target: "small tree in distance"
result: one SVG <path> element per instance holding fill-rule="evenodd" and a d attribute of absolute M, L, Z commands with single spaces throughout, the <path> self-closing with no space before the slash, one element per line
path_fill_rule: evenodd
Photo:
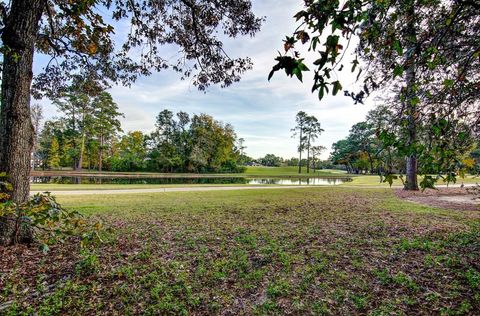
<path fill-rule="evenodd" d="M 312 157 L 312 161 L 313 171 L 315 172 L 317 168 L 316 169 L 316 164 L 319 159 L 319 158 L 323 152 L 327 150 L 328 149 L 324 146 L 319 145 L 317 146 L 312 146 L 310 150 L 311 150 Z"/>
<path fill-rule="evenodd" d="M 315 116 L 308 116 L 307 119 L 306 127 L 305 132 L 306 139 L 307 159 L 307 173 L 309 173 L 310 169 L 310 156 L 313 142 L 317 139 L 324 130 L 321 128 L 321 124 Z"/>
<path fill-rule="evenodd" d="M 59 148 L 59 144 L 57 140 L 58 139 L 54 137 L 52 140 L 50 147 L 50 149 L 48 155 L 48 164 L 49 168 L 59 168 L 60 166 Z"/>
<path fill-rule="evenodd" d="M 312 144 L 317 137 L 324 131 L 321 126 L 318 120 L 315 116 L 311 116 L 303 111 L 299 111 L 296 116 L 295 120 L 297 125 L 291 130 L 293 132 L 292 136 L 293 138 L 298 137 L 298 141 L 299 141 L 297 149 L 299 154 L 298 165 L 298 173 L 301 174 L 302 168 L 302 153 L 306 148 L 307 152 L 307 162 L 306 166 L 307 170 L 307 173 L 309 173 L 310 166 L 310 156 Z"/>
<path fill-rule="evenodd" d="M 302 165 L 301 163 L 302 157 L 302 153 L 305 148 L 305 143 L 306 139 L 305 135 L 305 131 L 307 120 L 307 115 L 305 112 L 302 111 L 298 112 L 295 119 L 296 123 L 296 126 L 291 130 L 293 133 L 291 138 L 298 137 L 299 142 L 298 143 L 297 149 L 299 154 L 298 173 L 301 174 L 301 169 Z"/>

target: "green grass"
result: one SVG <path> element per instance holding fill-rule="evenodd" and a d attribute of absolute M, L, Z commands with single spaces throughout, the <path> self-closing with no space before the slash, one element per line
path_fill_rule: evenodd
<path fill-rule="evenodd" d="M 188 187 L 209 186 L 207 187 L 216 186 L 246 186 L 243 184 L 58 184 L 52 183 L 50 184 L 31 184 L 31 191 L 48 191 L 52 192 L 57 191 L 75 191 L 98 190 L 109 190 L 152 189 L 170 188 L 177 187 Z M 256 186 L 254 185 L 247 185 L 250 186 Z"/>
<path fill-rule="evenodd" d="M 390 186 L 386 183 L 381 183 L 379 175 L 356 175 L 352 177 L 352 181 L 344 184 L 344 185 L 365 186 L 383 186 L 387 187 Z M 469 184 L 480 183 L 480 177 L 471 175 L 468 175 L 464 178 L 458 178 L 456 184 L 460 184 L 462 183 Z M 392 186 L 402 186 L 402 183 L 400 179 L 395 179 Z M 448 184 L 442 180 L 441 180 L 436 184 L 443 185 Z M 422 176 L 419 176 L 417 181 L 421 182 Z"/>
<path fill-rule="evenodd" d="M 339 170 L 332 170 L 328 169 L 312 171 L 314 170 L 312 168 L 309 173 L 307 173 L 306 167 L 302 167 L 302 173 L 300 174 L 298 172 L 298 167 L 292 166 L 287 167 L 247 167 L 247 168 L 244 174 L 248 176 L 268 176 L 279 177 L 288 176 L 295 177 L 301 175 L 302 176 L 306 176 L 337 177 L 341 177 L 346 176 L 346 172 Z"/>
<path fill-rule="evenodd" d="M 133 189 L 153 189 L 173 187 L 217 186 L 244 186 L 244 184 L 209 184 L 205 185 L 201 184 L 74 184 L 31 184 L 31 191 L 45 191 L 96 190 L 110 190 Z M 314 175 L 322 177 L 350 177 L 352 181 L 343 183 L 342 186 L 373 187 L 380 187 L 389 188 L 389 183 L 380 183 L 380 177 L 376 175 L 349 175 L 341 171 L 331 170 L 322 170 Z M 291 167 L 285 168 L 271 169 L 264 167 L 250 167 L 253 168 L 243 175 L 246 177 L 279 177 L 294 178 L 296 174 L 288 172 L 293 172 Z M 457 180 L 457 184 L 463 183 L 468 184 L 480 183 L 480 178 L 469 175 L 466 178 Z M 398 179 L 393 182 L 394 187 L 402 186 L 402 181 Z M 445 183 L 441 181 L 438 184 L 444 185 Z"/>
<path fill-rule="evenodd" d="M 346 173 L 340 170 L 321 170 L 307 174 L 305 168 L 302 169 L 302 174 L 299 176 L 297 167 L 247 167 L 246 172 L 241 174 L 166 174 L 144 173 L 121 173 L 132 176 L 133 175 L 140 177 L 144 176 L 147 177 L 157 176 L 166 177 L 170 176 L 181 177 L 246 177 L 250 178 L 261 177 L 282 177 L 287 178 L 310 177 L 345 177 Z M 31 191 L 57 191 L 80 190 L 109 190 L 132 189 L 149 189 L 169 187 L 181 187 L 198 186 L 199 184 L 115 184 L 53 184 L 31 184 Z M 209 184 L 206 186 L 241 186 L 244 184 Z M 60 171 L 52 171 L 56 175 L 64 175 L 68 176 L 68 172 Z M 114 174 L 118 175 L 119 173 L 105 173 L 108 174 Z"/>
<path fill-rule="evenodd" d="M 0 303 L 11 302 L 0 312 L 11 315 L 26 314 L 50 315 L 61 314 L 166 314 L 175 315 L 198 314 L 243 314 L 350 315 L 431 314 L 433 310 L 445 315 L 473 314 L 480 309 L 480 213 L 471 211 L 456 212 L 438 209 L 398 200 L 391 189 L 324 188 L 166 193 L 81 196 L 59 196 L 58 201 L 68 208 L 78 210 L 92 220 L 102 220 L 108 228 L 104 233 L 104 243 L 94 248 L 82 249 L 72 240 L 63 245 L 53 246 L 47 255 L 22 247 L 0 249 L 2 272 L 0 276 Z"/>

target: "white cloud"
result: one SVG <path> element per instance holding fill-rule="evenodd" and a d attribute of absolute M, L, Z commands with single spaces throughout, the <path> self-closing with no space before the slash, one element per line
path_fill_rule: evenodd
<path fill-rule="evenodd" d="M 196 90 L 189 80 L 181 81 L 176 73 L 167 70 L 147 78 L 142 78 L 130 88 L 114 87 L 110 91 L 126 117 L 121 122 L 125 131 L 134 130 L 148 132 L 153 129 L 156 115 L 164 108 L 192 113 L 207 113 L 222 121 L 230 123 L 234 126 L 239 137 L 246 138 L 247 154 L 256 157 L 271 153 L 285 157 L 296 156 L 296 141 L 290 137 L 290 129 L 294 126 L 296 113 L 301 110 L 318 117 L 325 131 L 317 143 L 329 147 L 332 143 L 346 136 L 353 123 L 363 120 L 368 110 L 372 108 L 372 104 L 362 105 L 354 105 L 352 99 L 341 96 L 328 96 L 320 102 L 315 94 L 311 94 L 312 73 L 306 75 L 304 84 L 293 78 L 289 78 L 279 71 L 269 83 L 267 77 L 274 63 L 277 52 L 282 46 L 282 40 L 286 34 L 290 34 L 296 27 L 293 16 L 301 7 L 301 0 L 254 0 L 254 9 L 257 15 L 268 17 L 261 31 L 255 38 L 239 38 L 225 41 L 225 48 L 231 57 L 250 56 L 255 64 L 253 70 L 244 75 L 242 81 L 228 88 L 211 87 L 206 94 Z M 55 115 L 55 108 L 44 101 L 47 116 Z M 341 81 L 346 81 L 350 87 L 354 79 L 351 75 L 342 73 Z M 305 54 L 308 59 L 316 58 L 311 54 Z M 123 34 L 121 29 L 116 34 Z M 325 152 L 324 159 L 329 154 Z"/>

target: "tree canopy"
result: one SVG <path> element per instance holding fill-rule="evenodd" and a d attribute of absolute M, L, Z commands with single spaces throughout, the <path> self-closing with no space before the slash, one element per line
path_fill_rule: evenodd
<path fill-rule="evenodd" d="M 250 1 L 245 0 L 237 1 L 185 0 L 177 1 L 83 0 L 75 1 L 37 0 L 38 6 L 31 6 L 28 10 L 36 10 L 35 14 L 40 16 L 35 41 L 35 50 L 38 54 L 48 56 L 49 60 L 41 72 L 34 77 L 33 91 L 38 98 L 43 95 L 52 96 L 63 90 L 76 74 L 85 73 L 93 80 L 103 84 L 116 83 L 129 84 L 140 76 L 149 75 L 155 71 L 160 71 L 168 68 L 180 73 L 181 78 L 191 77 L 194 84 L 203 90 L 211 84 L 229 85 L 239 80 L 242 73 L 251 68 L 252 62 L 248 57 L 230 58 L 224 49 L 221 37 L 253 36 L 260 28 L 262 20 L 253 14 Z M 16 36 L 17 31 L 11 20 L 18 18 L 16 10 L 22 1 L 1 1 L 0 6 L 3 13 L 0 17 L 0 22 L 4 27 L 2 31 L 2 45 L 4 54 L 16 54 L 16 50 L 26 45 Z M 176 58 L 172 60 L 164 55 L 169 46 L 177 49 Z"/>
<path fill-rule="evenodd" d="M 298 137 L 298 145 L 297 149 L 299 154 L 298 163 L 299 173 L 301 173 L 302 163 L 302 152 L 307 149 L 307 160 L 306 165 L 307 169 L 307 173 L 309 173 L 310 167 L 310 156 L 314 141 L 317 139 L 324 130 L 321 128 L 321 124 L 315 116 L 309 115 L 303 111 L 299 111 L 295 117 L 296 125 L 295 127 L 291 129 L 293 138 Z M 321 147 L 317 147 L 316 150 L 317 150 Z"/>
<path fill-rule="evenodd" d="M 418 156 L 428 155 L 420 140 L 421 127 L 436 128 L 441 124 L 461 121 L 478 131 L 480 112 L 478 83 L 480 79 L 478 71 L 480 64 L 479 36 L 480 24 L 480 6 L 477 1 L 465 0 L 448 1 L 444 0 L 393 0 L 385 1 L 363 0 L 350 0 L 343 2 L 327 0 L 305 1 L 305 7 L 294 16 L 299 25 L 292 36 L 287 36 L 284 42 L 284 52 L 278 56 L 269 78 L 277 71 L 284 69 L 287 75 L 303 79 L 302 73 L 313 67 L 314 79 L 312 90 L 317 92 L 320 100 L 330 92 L 335 95 L 342 91 L 356 102 L 361 102 L 374 91 L 381 91 L 384 101 L 395 111 L 395 119 L 390 122 L 398 127 L 398 137 L 395 144 L 408 160 L 406 189 L 417 189 Z M 344 90 L 339 73 L 348 69 L 357 75 L 358 91 Z M 308 50 L 318 53 L 318 58 L 311 65 L 307 65 L 299 50 L 299 45 L 308 45 Z M 446 159 L 450 152 L 446 146 L 436 153 Z M 347 58 L 350 54 L 354 56 L 349 66 Z M 435 164 L 438 159 L 431 158 Z M 461 139 L 463 134 L 457 134 Z"/>
<path fill-rule="evenodd" d="M 381 180 L 390 181 L 399 175 L 403 176 L 406 172 L 405 149 L 400 140 L 400 128 L 395 125 L 387 126 L 392 120 L 392 112 L 385 106 L 380 106 L 368 113 L 366 120 L 353 125 L 347 138 L 340 140 L 333 144 L 330 158 L 334 164 L 343 164 L 349 173 L 376 173 L 382 176 Z M 450 121 L 442 120 L 429 128 L 425 125 L 421 126 L 418 138 L 418 144 L 422 148 L 421 153 L 418 157 L 419 165 L 419 172 L 424 175 L 420 184 L 423 188 L 432 187 L 438 181 L 450 183 L 457 181 L 457 177 L 461 177 L 468 173 L 476 174 L 479 162 L 475 159 L 477 150 L 477 138 L 475 132 L 475 128 L 460 121 Z"/>
<path fill-rule="evenodd" d="M 68 109 L 60 119 L 46 121 L 40 137 L 40 145 L 36 155 L 41 163 L 38 167 L 45 169 L 64 167 L 82 168 L 115 171 L 191 172 L 242 172 L 240 148 L 233 126 L 221 122 L 206 114 L 190 115 L 181 111 L 176 114 L 166 109 L 161 111 L 157 117 L 154 131 L 148 135 L 138 131 L 132 131 L 122 134 L 122 130 L 118 119 L 121 115 L 111 97 L 106 91 L 91 100 L 92 111 L 88 113 L 89 119 L 78 122 L 83 117 L 80 111 L 77 116 L 72 116 L 70 106 L 64 108 Z"/>
<path fill-rule="evenodd" d="M 74 1 L 52 0 L 13 0 L 0 2 L 0 51 L 3 56 L 2 65 L 2 105 L 0 113 L 0 171 L 6 172 L 13 187 L 12 198 L 17 201 L 25 201 L 28 196 L 28 176 L 33 134 L 30 118 L 30 95 L 55 99 L 63 96 L 79 77 L 89 79 L 83 87 L 86 93 L 93 96 L 112 84 L 129 85 L 139 77 L 151 74 L 168 68 L 179 73 L 182 79 L 189 78 L 200 90 L 204 90 L 211 84 L 218 84 L 225 87 L 239 80 L 242 74 L 252 66 L 252 61 L 247 57 L 230 57 L 224 49 L 222 39 L 253 35 L 260 30 L 262 19 L 254 15 L 250 1 L 208 0 L 154 1 L 126 0 L 84 0 Z M 35 54 L 48 60 L 38 73 L 33 73 L 33 62 Z"/>

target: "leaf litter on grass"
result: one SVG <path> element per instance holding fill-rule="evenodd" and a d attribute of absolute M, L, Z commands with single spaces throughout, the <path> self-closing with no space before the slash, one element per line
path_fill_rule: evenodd
<path fill-rule="evenodd" d="M 401 201 L 389 190 L 358 190 L 342 188 L 324 188 L 271 192 L 218 192 L 204 195 L 200 202 L 197 194 L 184 194 L 181 203 L 177 203 L 179 195 L 137 196 L 131 205 L 120 197 L 110 202 L 112 212 L 105 212 L 105 205 L 100 205 L 103 222 L 109 222 L 112 231 L 103 245 L 88 250 L 80 249 L 74 240 L 55 246 L 47 256 L 33 248 L 18 246 L 0 249 L 0 306 L 5 306 L 0 313 L 52 315 L 57 314 L 191 314 L 195 315 L 272 314 L 370 314 L 375 315 L 402 314 L 428 315 L 433 314 L 473 314 L 480 309 L 480 228 L 480 214 L 468 211 L 458 214 Z M 74 200 L 77 207 L 96 203 L 85 196 L 85 201 Z M 122 209 L 128 209 L 128 216 L 123 216 Z M 152 197 L 163 198 L 158 203 Z"/>

